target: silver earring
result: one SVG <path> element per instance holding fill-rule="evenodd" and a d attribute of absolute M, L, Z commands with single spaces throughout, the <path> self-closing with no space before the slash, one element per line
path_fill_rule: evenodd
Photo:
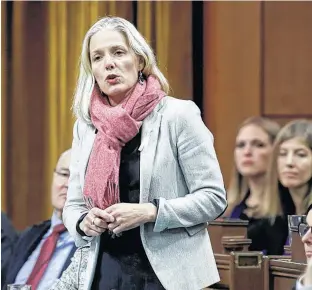
<path fill-rule="evenodd" d="M 142 86 L 144 82 L 144 79 L 142 71 L 139 71 L 138 81 Z"/>

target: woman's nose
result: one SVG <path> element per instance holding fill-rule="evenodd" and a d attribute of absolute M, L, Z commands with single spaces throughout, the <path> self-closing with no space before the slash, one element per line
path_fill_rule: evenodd
<path fill-rule="evenodd" d="M 311 227 L 305 234 L 302 238 L 302 242 L 305 243 L 307 243 L 312 244 L 312 236 Z"/>
<path fill-rule="evenodd" d="M 247 146 L 246 144 L 243 151 L 244 155 L 251 155 L 252 151 L 252 150 L 251 146 L 247 144 Z"/>
<path fill-rule="evenodd" d="M 64 182 L 64 186 L 68 187 L 69 179 L 69 177 L 65 179 Z"/>
<path fill-rule="evenodd" d="M 111 70 L 115 67 L 114 62 L 112 58 L 113 57 L 107 56 L 105 59 L 105 69 L 107 70 Z"/>
<path fill-rule="evenodd" d="M 290 167 L 294 166 L 293 165 L 294 160 L 293 159 L 293 154 L 291 153 L 290 152 L 287 156 L 286 161 L 286 165 Z"/>

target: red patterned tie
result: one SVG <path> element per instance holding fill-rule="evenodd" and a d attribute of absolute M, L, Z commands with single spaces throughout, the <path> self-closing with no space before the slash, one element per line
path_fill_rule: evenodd
<path fill-rule="evenodd" d="M 63 224 L 59 224 L 54 227 L 52 233 L 46 240 L 43 244 L 38 258 L 36 263 L 27 281 L 27 284 L 32 286 L 32 290 L 36 290 L 37 287 L 47 267 L 55 249 L 59 236 L 62 232 L 66 231 L 66 229 L 64 225 Z"/>

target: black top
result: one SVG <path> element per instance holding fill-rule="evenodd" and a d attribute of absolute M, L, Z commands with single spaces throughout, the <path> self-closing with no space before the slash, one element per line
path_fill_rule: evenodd
<path fill-rule="evenodd" d="M 121 236 L 112 238 L 112 237 L 108 232 L 104 232 L 101 237 L 101 244 L 100 253 L 104 252 L 108 253 L 119 261 L 123 270 L 128 272 L 129 274 L 138 275 L 148 275 L 153 273 L 141 241 L 140 234 L 140 227 L 136 227 L 136 228 L 123 232 Z M 125 145 L 121 152 L 120 175 L 119 181 L 120 191 L 120 201 L 127 203 L 139 203 L 140 191 L 140 152 L 138 149 L 140 145 L 141 135 L 141 130 L 134 138 Z"/>
<path fill-rule="evenodd" d="M 287 215 L 295 214 L 295 207 L 292 199 L 288 191 L 282 190 L 280 187 L 279 192 L 280 196 L 282 205 L 283 215 L 275 217 L 275 219 L 263 218 L 259 219 L 255 218 L 251 218 L 243 212 L 247 209 L 246 201 L 250 194 L 249 190 L 241 203 L 233 210 L 231 217 L 235 217 L 240 219 L 249 221 L 247 233 L 248 238 L 252 240 L 249 250 L 254 251 L 262 251 L 269 255 L 283 255 L 284 251 L 284 246 L 286 243 L 288 235 L 288 226 Z"/>

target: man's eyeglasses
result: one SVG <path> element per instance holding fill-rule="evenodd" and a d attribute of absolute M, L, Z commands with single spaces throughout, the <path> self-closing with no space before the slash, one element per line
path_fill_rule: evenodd
<path fill-rule="evenodd" d="M 312 234 L 311 230 L 311 226 L 308 225 L 304 223 L 300 223 L 298 227 L 298 232 L 300 236 L 301 237 L 303 237 L 310 229 L 310 231 Z"/>

